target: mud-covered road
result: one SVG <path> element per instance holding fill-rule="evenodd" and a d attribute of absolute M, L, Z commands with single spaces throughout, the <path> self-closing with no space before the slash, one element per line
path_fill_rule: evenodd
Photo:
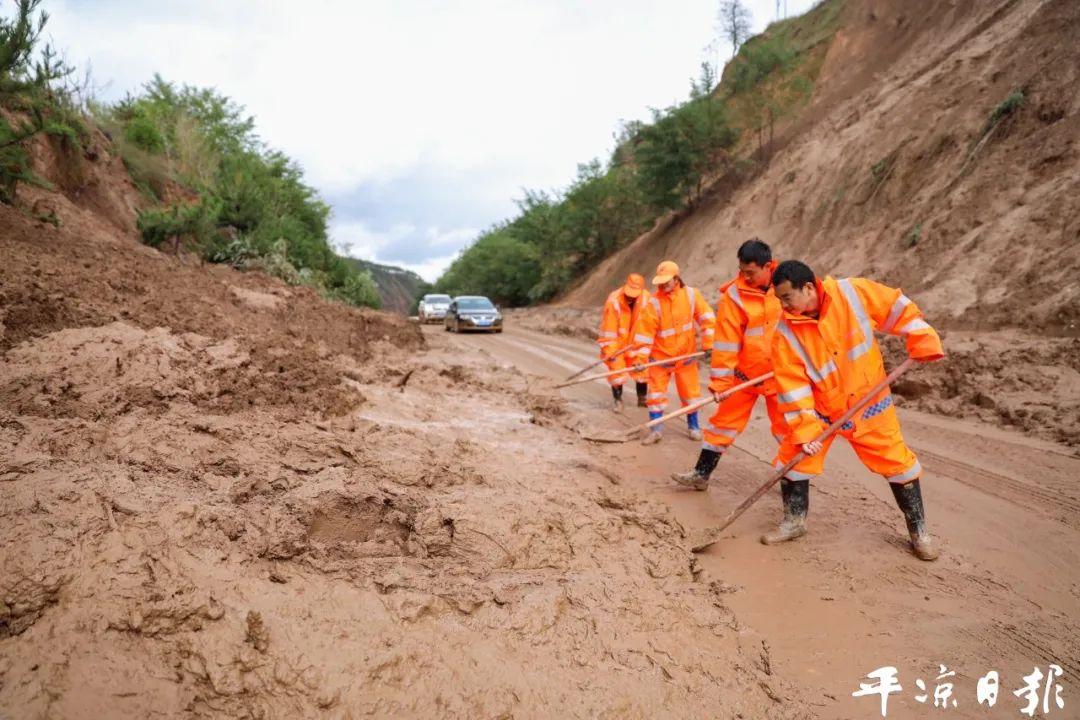
<path fill-rule="evenodd" d="M 1016 717 L 1027 701 L 1013 694 L 1036 666 L 1045 674 L 1052 663 L 1062 667 L 1064 711 L 1050 705 L 1062 717 L 1075 717 L 1080 708 L 1080 461 L 1063 447 L 988 426 L 901 409 L 904 433 L 925 466 L 923 487 L 931 529 L 942 540 L 942 557 L 935 563 L 922 563 L 907 552 L 903 521 L 883 480 L 866 472 L 845 443 L 836 443 L 821 479 L 813 483 L 808 537 L 778 548 L 762 546 L 757 538 L 780 517 L 779 492 L 768 495 L 731 527 L 723 540 L 697 559 L 707 578 L 720 581 L 745 635 L 761 641 L 773 671 L 802 687 L 811 712 L 822 718 L 879 718 L 879 696 L 851 697 L 872 670 L 895 665 L 903 690 L 889 697 L 889 717 L 932 717 L 943 709 L 933 707 L 936 686 L 953 683 L 947 716 L 961 718 Z M 708 493 L 683 490 L 668 480 L 669 472 L 691 468 L 699 446 L 687 438 L 684 422 L 670 422 L 661 445 L 644 447 L 636 443 L 596 446 L 620 481 L 628 488 L 669 505 L 688 531 L 715 523 L 767 478 L 775 445 L 761 403 L 752 423 L 718 468 Z M 528 372 L 558 381 L 595 359 L 595 346 L 578 339 L 510 327 L 501 335 L 450 336 L 431 325 L 424 332 L 435 345 L 446 341 L 464 353 L 480 352 Z M 623 417 L 609 412 L 610 393 L 600 380 L 562 390 L 585 430 L 624 428 L 647 420 L 645 410 L 630 406 Z M 1000 694 L 993 708 L 976 701 L 978 680 L 992 670 L 1000 674 Z"/>

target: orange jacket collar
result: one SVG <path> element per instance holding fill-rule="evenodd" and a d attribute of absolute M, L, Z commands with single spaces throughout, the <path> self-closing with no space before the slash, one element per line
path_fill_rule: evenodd
<path fill-rule="evenodd" d="M 795 314 L 783 309 L 783 320 L 795 323 L 805 323 L 810 322 L 817 323 L 819 319 L 825 315 L 832 303 L 832 296 L 830 290 L 835 290 L 835 281 L 831 276 L 827 276 L 823 282 L 821 279 L 815 279 L 815 285 L 819 303 L 818 317 L 816 318 L 807 315 Z"/>
<path fill-rule="evenodd" d="M 769 293 L 770 285 L 767 284 L 764 290 L 749 284 L 740 272 L 735 279 L 736 284 L 740 291 L 752 292 L 764 295 Z M 779 263 L 775 260 L 767 262 L 766 266 L 769 271 L 769 283 L 771 283 L 771 279 L 774 272 Z"/>

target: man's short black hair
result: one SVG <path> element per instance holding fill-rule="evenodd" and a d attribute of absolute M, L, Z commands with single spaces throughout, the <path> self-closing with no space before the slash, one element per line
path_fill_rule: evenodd
<path fill-rule="evenodd" d="M 755 237 L 743 243 L 739 248 L 737 252 L 737 256 L 740 263 L 754 263 L 762 267 L 771 262 L 772 258 L 771 248 L 766 243 Z"/>
<path fill-rule="evenodd" d="M 772 276 L 772 285 L 775 287 L 787 280 L 794 289 L 798 290 L 808 284 L 815 284 L 816 276 L 811 268 L 803 262 L 795 260 L 785 260 L 778 265 Z"/>

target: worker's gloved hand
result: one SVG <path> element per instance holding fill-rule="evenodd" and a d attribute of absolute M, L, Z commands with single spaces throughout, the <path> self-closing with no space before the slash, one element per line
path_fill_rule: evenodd
<path fill-rule="evenodd" d="M 823 444 L 819 441 L 815 440 L 802 445 L 802 450 L 807 456 L 811 456 L 815 455 L 822 450 Z"/>
<path fill-rule="evenodd" d="M 723 394 L 719 392 L 713 391 L 712 392 L 712 396 L 715 402 L 719 403 L 721 402 L 723 398 Z"/>
<path fill-rule="evenodd" d="M 632 367 L 632 369 L 636 372 L 641 372 L 646 369 L 644 368 L 642 363 L 638 362 L 635 362 Z"/>

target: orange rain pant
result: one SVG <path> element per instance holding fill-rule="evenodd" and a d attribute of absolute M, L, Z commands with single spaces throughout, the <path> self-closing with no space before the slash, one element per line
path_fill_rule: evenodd
<path fill-rule="evenodd" d="M 664 412 L 668 405 L 668 389 L 671 376 L 674 375 L 677 390 L 682 407 L 700 398 L 701 391 L 698 364 L 696 358 L 692 358 L 674 363 L 667 363 L 647 368 L 648 384 L 647 405 L 650 412 Z"/>
<path fill-rule="evenodd" d="M 874 417 L 872 423 L 845 424 L 839 432 L 823 442 L 823 448 L 816 455 L 804 458 L 785 476 L 792 480 L 809 480 L 823 471 L 825 459 L 833 440 L 840 434 L 846 438 L 861 461 L 871 472 L 881 475 L 890 483 L 905 484 L 921 476 L 922 468 L 916 456 L 904 441 L 895 409 L 891 404 Z M 789 434 L 779 448 L 773 467 L 778 469 L 794 457 L 801 449 L 801 445 L 792 444 Z"/>
<path fill-rule="evenodd" d="M 750 388 L 730 396 L 722 401 L 703 429 L 703 448 L 723 453 L 745 428 L 750 418 L 757 399 L 764 396 L 772 433 L 777 442 L 781 442 L 787 433 L 787 425 L 778 407 L 777 396 L 773 394 L 764 394 L 759 388 Z"/>

